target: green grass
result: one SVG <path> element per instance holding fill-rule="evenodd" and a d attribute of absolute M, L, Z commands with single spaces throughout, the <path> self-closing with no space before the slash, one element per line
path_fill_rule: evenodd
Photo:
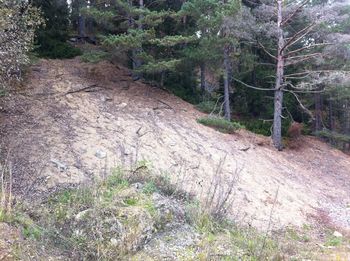
<path fill-rule="evenodd" d="M 343 241 L 344 240 L 340 237 L 339 237 L 332 236 L 328 237 L 325 243 L 325 246 L 331 246 L 336 247 L 342 245 Z"/>
<path fill-rule="evenodd" d="M 197 119 L 197 122 L 202 124 L 206 126 L 212 127 L 217 130 L 221 132 L 230 134 L 234 133 L 239 129 L 245 128 L 244 127 L 244 126 L 236 122 L 232 122 L 218 117 L 205 117 Z"/>
<path fill-rule="evenodd" d="M 150 195 L 158 191 L 156 184 L 155 185 L 154 181 L 151 181 L 147 182 L 144 186 L 142 190 L 143 193 Z"/>

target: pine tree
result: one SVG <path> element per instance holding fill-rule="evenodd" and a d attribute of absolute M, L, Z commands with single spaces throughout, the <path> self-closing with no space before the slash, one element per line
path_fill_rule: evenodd
<path fill-rule="evenodd" d="M 179 32 L 176 34 L 171 34 L 163 31 L 162 24 L 170 20 L 174 24 L 179 23 L 175 10 L 168 9 L 152 10 L 147 7 L 147 2 L 140 0 L 136 4 L 132 1 L 117 1 L 107 10 L 102 10 L 91 8 L 88 12 L 100 25 L 101 17 L 110 21 L 109 25 L 113 23 L 117 26 L 112 30 L 119 33 L 111 33 L 102 37 L 102 42 L 105 46 L 116 49 L 119 51 L 129 52 L 132 64 L 132 68 L 134 72 L 134 78 L 138 78 L 137 74 L 156 74 L 160 75 L 167 71 L 173 71 L 181 62 L 181 56 L 178 52 L 178 47 L 192 41 L 195 37 L 183 35 Z"/>
<path fill-rule="evenodd" d="M 40 56 L 51 58 L 70 58 L 80 54 L 79 50 L 68 45 L 66 42 L 69 36 L 68 33 L 70 29 L 70 22 L 69 17 L 70 15 L 67 0 L 32 0 L 31 2 L 33 6 L 40 8 L 42 14 L 45 21 L 45 25 L 39 28 L 36 33 L 36 45 L 38 46 L 36 50 Z"/>

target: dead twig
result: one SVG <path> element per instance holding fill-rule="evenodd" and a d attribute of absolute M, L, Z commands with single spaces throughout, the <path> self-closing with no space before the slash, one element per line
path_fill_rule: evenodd
<path fill-rule="evenodd" d="M 65 93 L 64 95 L 72 94 L 80 92 L 93 92 L 98 91 L 104 88 L 98 86 L 97 84 L 95 84 L 85 87 L 75 90 L 72 90 Z"/>
<path fill-rule="evenodd" d="M 166 107 L 172 110 L 175 111 L 175 109 L 167 103 L 159 99 L 156 99 L 158 102 L 166 106 L 168 106 Z M 159 107 L 155 107 L 155 108 L 152 109 L 154 110 L 161 109 Z"/>

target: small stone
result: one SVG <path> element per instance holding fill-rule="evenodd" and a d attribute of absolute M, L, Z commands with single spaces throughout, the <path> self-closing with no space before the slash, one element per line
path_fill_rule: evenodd
<path fill-rule="evenodd" d="M 112 101 L 113 99 L 109 97 L 104 96 L 104 98 L 103 96 L 101 100 L 104 102 Z"/>
<path fill-rule="evenodd" d="M 118 240 L 114 238 L 111 238 L 110 241 L 111 245 L 115 247 L 118 246 Z"/>
<path fill-rule="evenodd" d="M 126 103 L 122 103 L 118 105 L 118 107 L 123 108 L 124 108 L 128 105 Z"/>
<path fill-rule="evenodd" d="M 85 210 L 80 212 L 75 216 L 75 220 L 78 221 L 82 220 L 88 213 L 92 211 L 91 209 L 87 209 Z"/>
<path fill-rule="evenodd" d="M 67 165 L 66 165 L 63 163 L 55 159 L 51 159 L 51 162 L 55 164 L 56 166 L 60 171 L 61 172 L 63 172 L 67 170 L 68 169 Z"/>
<path fill-rule="evenodd" d="M 107 153 L 101 150 L 97 150 L 95 154 L 96 157 L 100 159 L 102 159 L 106 158 L 107 154 Z"/>
<path fill-rule="evenodd" d="M 333 236 L 335 237 L 339 237 L 337 238 L 342 237 L 344 236 L 339 232 L 338 231 L 334 231 Z"/>

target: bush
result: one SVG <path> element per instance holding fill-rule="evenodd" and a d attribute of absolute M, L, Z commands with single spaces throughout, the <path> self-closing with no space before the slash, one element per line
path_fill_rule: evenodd
<path fill-rule="evenodd" d="M 322 130 L 324 131 L 319 131 L 315 133 L 315 135 L 329 140 L 334 140 L 336 142 L 344 142 L 349 143 L 350 141 L 350 137 L 349 135 L 339 134 L 341 133 L 332 132 L 328 130 Z"/>
<path fill-rule="evenodd" d="M 212 127 L 221 132 L 226 133 L 232 134 L 233 133 L 237 130 L 240 129 L 245 128 L 244 126 L 239 123 L 226 120 L 222 118 L 216 117 L 205 117 L 197 119 L 197 122 L 202 124 L 206 126 Z"/>
<path fill-rule="evenodd" d="M 213 112 L 218 113 L 219 111 L 219 110 L 218 106 L 221 106 L 219 105 L 217 105 L 215 101 L 211 100 L 207 100 L 209 101 L 204 101 L 196 105 L 196 108 L 201 111 L 205 113 L 211 113 Z"/>
<path fill-rule="evenodd" d="M 251 120 L 243 120 L 241 121 L 248 130 L 257 134 L 263 135 L 265 136 L 269 136 L 271 135 L 271 131 L 272 121 L 266 121 L 253 119 Z"/>
<path fill-rule="evenodd" d="M 60 41 L 53 39 L 47 38 L 45 45 L 46 46 L 39 46 L 39 48 L 35 51 L 37 51 L 39 56 L 44 58 L 59 59 L 68 59 L 73 58 L 82 54 L 82 52 L 80 49 L 73 46 L 68 43 Z"/>
<path fill-rule="evenodd" d="M 271 136 L 273 121 L 266 121 L 258 119 L 243 119 L 239 121 L 242 124 L 246 127 L 246 129 L 257 134 L 263 135 L 266 136 Z M 283 120 L 282 123 L 282 136 L 287 136 L 288 130 L 290 126 L 290 120 Z"/>
<path fill-rule="evenodd" d="M 106 59 L 107 59 L 108 55 L 109 54 L 103 51 L 89 51 L 85 53 L 81 56 L 81 59 L 83 62 L 94 63 L 94 64 Z"/>

